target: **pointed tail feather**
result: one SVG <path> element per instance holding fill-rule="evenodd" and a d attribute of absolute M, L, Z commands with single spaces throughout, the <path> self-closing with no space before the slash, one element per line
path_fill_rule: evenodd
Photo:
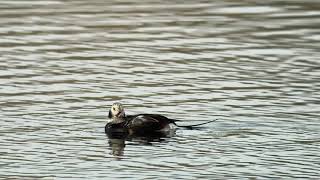
<path fill-rule="evenodd" d="M 193 129 L 193 127 L 195 127 L 207 124 L 211 123 L 216 121 L 218 119 L 214 119 L 216 120 L 213 120 L 202 123 L 190 125 L 179 125 L 175 123 L 175 121 L 173 121 L 173 124 L 177 126 L 177 127 L 181 127 L 189 129 Z"/>

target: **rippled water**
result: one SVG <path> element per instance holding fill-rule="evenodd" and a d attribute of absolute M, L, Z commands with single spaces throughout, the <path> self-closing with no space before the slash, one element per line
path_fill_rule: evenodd
<path fill-rule="evenodd" d="M 89 1 L 61 0 L 35 1 L 14 0 L 1 0 L 0 5 L 0 156 L 0 179 L 65 179 L 81 178 L 96 179 L 116 178 L 153 179 L 178 179 L 283 178 L 316 178 L 320 176 L 320 101 L 320 3 L 316 1 L 272 0 L 266 2 L 257 0 L 197 1 L 113 1 L 95 0 Z M 194 130 L 178 129 L 173 137 L 152 140 L 140 139 L 125 140 L 108 138 L 104 133 L 107 111 L 112 102 L 123 102 L 129 114 L 147 112 L 158 113 L 184 120 L 183 125 L 218 119 L 215 123 Z"/>

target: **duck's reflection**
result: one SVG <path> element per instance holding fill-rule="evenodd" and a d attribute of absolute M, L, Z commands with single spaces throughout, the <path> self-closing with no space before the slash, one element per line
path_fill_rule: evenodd
<path fill-rule="evenodd" d="M 143 145 L 152 145 L 153 142 L 161 142 L 165 141 L 166 138 L 174 136 L 175 132 L 174 128 L 173 130 L 168 131 L 152 133 L 153 134 L 131 134 L 124 132 L 120 132 L 110 131 L 106 132 L 106 134 L 108 138 L 108 143 L 110 147 L 111 151 L 111 154 L 115 156 L 121 156 L 124 154 L 124 150 L 126 145 L 126 141 L 129 141 L 137 143 Z"/>

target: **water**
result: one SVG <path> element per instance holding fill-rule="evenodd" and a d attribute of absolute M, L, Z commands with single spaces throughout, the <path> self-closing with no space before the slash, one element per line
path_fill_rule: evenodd
<path fill-rule="evenodd" d="M 282 178 L 317 179 L 320 175 L 320 124 L 319 120 L 320 76 L 320 3 L 316 1 L 272 0 L 265 2 L 256 0 L 201 1 L 102 1 L 49 0 L 45 1 L 2 0 L 0 4 L 0 152 L 0 179 L 97 179 L 116 178 L 139 179 L 208 179 L 255 178 L 259 179 Z M 123 102 L 129 114 L 146 112 L 159 113 L 174 118 L 184 119 L 184 125 L 215 119 L 219 121 L 195 130 L 178 129 L 173 137 L 152 140 L 136 139 L 125 141 L 118 139 L 110 139 L 103 133 L 108 109 L 113 102 Z"/>

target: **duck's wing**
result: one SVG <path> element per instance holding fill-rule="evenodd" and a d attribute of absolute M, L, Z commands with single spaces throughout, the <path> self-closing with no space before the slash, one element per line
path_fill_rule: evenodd
<path fill-rule="evenodd" d="M 137 114 L 139 115 L 129 116 L 127 117 L 128 121 L 127 122 L 127 126 L 128 128 L 133 130 L 134 131 L 141 131 L 139 130 L 148 131 L 155 131 L 160 130 L 167 126 L 169 124 L 168 120 L 164 119 L 166 117 L 159 115 L 160 116 L 155 115 L 145 114 Z"/>
<path fill-rule="evenodd" d="M 170 123 L 174 123 L 175 125 L 175 121 L 179 121 L 178 120 L 170 119 L 162 115 L 158 114 L 139 114 L 135 116 L 141 116 L 150 117 L 157 120 L 158 121 L 162 123 L 168 124 Z"/>

